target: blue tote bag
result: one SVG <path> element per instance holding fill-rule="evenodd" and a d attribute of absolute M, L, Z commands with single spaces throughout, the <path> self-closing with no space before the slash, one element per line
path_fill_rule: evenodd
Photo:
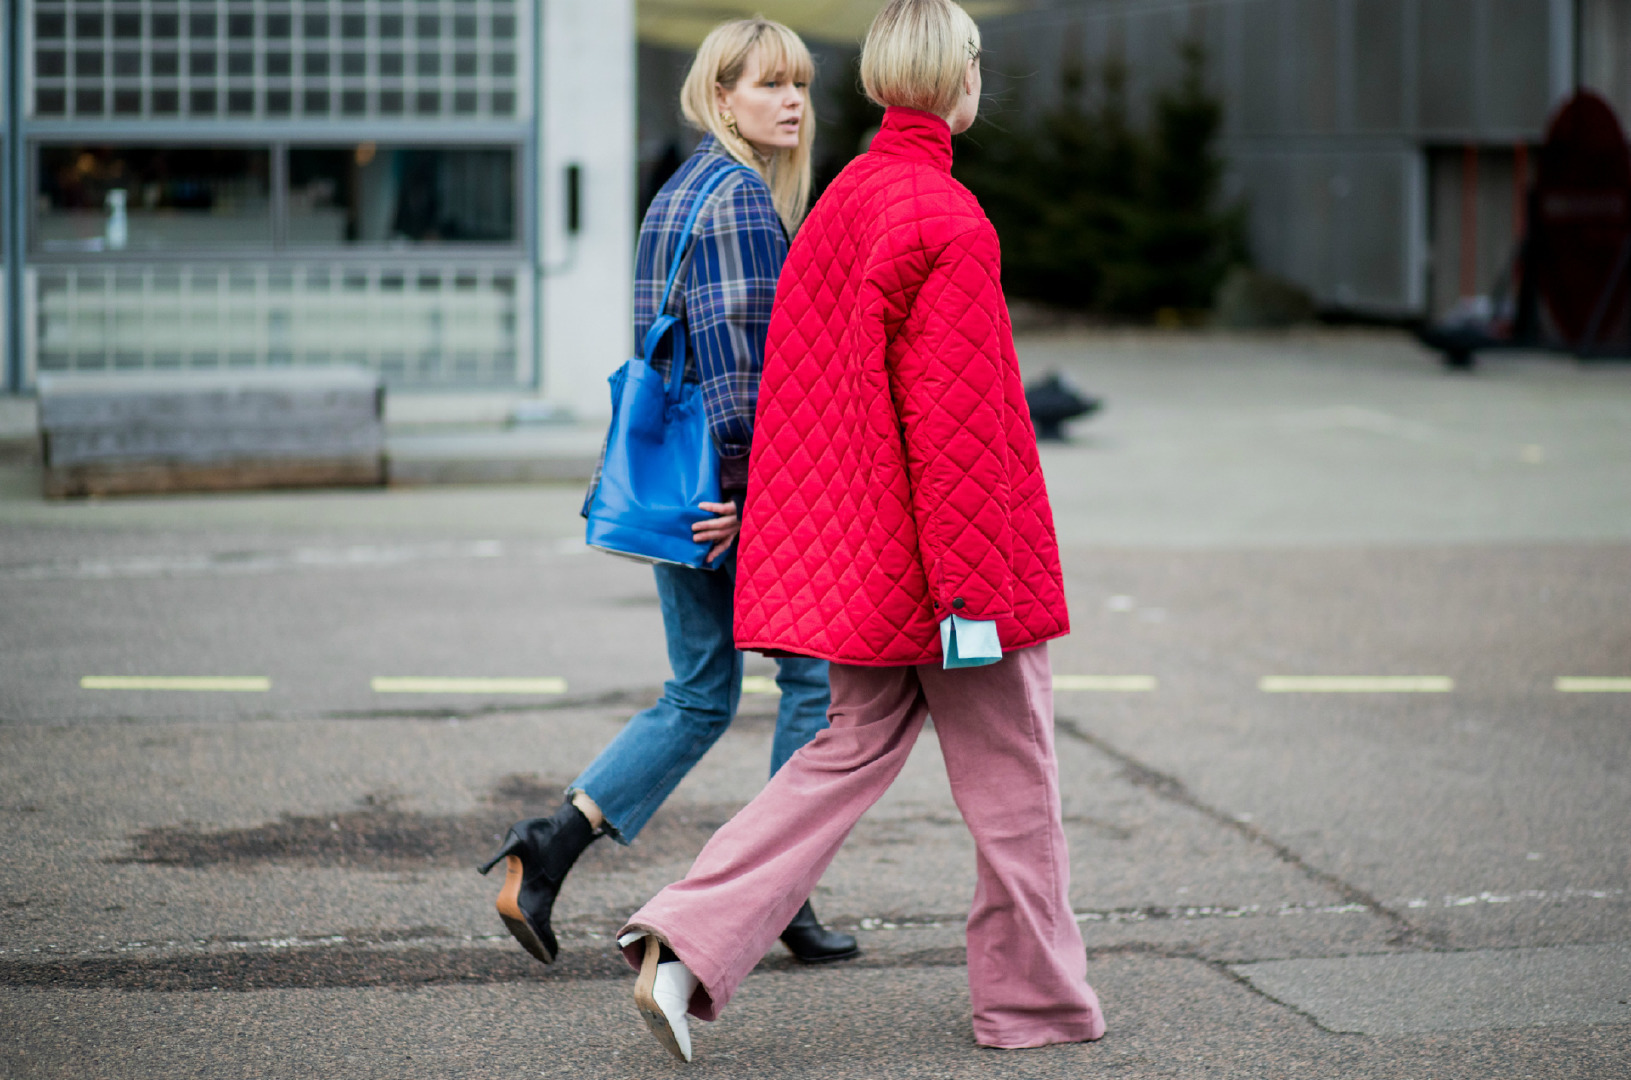
<path fill-rule="evenodd" d="M 699 384 L 684 382 L 687 334 L 681 317 L 667 313 L 672 292 L 682 269 L 688 268 L 694 228 L 702 208 L 717 187 L 740 168 L 728 168 L 710 178 L 699 191 L 675 251 L 656 318 L 643 341 L 643 355 L 629 359 L 611 378 L 612 419 L 606 442 L 599 479 L 585 502 L 586 542 L 597 549 L 643 561 L 674 564 L 703 569 L 717 569 L 725 555 L 711 563 L 705 559 L 710 546 L 693 540 L 691 526 L 712 516 L 697 504 L 721 501 L 719 458 L 710 433 Z M 672 338 L 668 377 L 664 379 L 651 362 L 664 337 Z"/>

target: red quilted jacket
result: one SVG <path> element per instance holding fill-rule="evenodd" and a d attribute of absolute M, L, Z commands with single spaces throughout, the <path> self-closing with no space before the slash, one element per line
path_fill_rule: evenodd
<path fill-rule="evenodd" d="M 797 653 L 855 665 L 909 665 L 940 660 L 939 622 L 948 614 L 996 622 L 1005 652 L 1063 635 L 1069 630 L 1054 528 L 1001 290 L 998 237 L 971 193 L 951 177 L 951 137 L 946 121 L 918 110 L 893 108 L 867 152 L 851 163 L 818 200 L 794 241 L 779 280 L 759 395 L 736 585 L 735 634 L 739 648 Z"/>

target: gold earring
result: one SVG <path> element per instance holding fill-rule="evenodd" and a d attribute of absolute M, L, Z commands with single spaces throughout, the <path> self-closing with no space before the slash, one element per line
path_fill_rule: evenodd
<path fill-rule="evenodd" d="M 737 139 L 742 139 L 738 129 L 736 119 L 732 113 L 726 112 L 721 114 L 721 121 L 730 134 Z"/>

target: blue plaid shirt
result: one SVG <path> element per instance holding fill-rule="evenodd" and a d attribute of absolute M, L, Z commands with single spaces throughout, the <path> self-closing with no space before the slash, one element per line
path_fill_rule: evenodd
<path fill-rule="evenodd" d="M 740 173 L 717 188 L 698 220 L 690 268 L 676 285 L 668 310 L 684 317 L 687 336 L 687 378 L 700 380 L 705 408 L 716 447 L 725 458 L 747 454 L 750 446 L 767 333 L 777 282 L 789 245 L 767 185 L 757 174 L 742 168 L 710 134 L 656 195 L 642 222 L 637 248 L 634 295 L 634 338 L 636 355 L 657 313 L 670 263 L 679 245 L 679 233 L 702 185 L 717 172 L 736 166 Z M 668 346 L 666 341 L 653 361 L 655 369 L 668 373 Z"/>

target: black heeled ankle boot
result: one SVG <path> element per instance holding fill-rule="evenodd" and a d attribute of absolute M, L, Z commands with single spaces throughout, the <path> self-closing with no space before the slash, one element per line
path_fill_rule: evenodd
<path fill-rule="evenodd" d="M 820 922 L 814 912 L 810 901 L 806 900 L 779 938 L 799 961 L 810 964 L 829 963 L 853 958 L 859 954 L 858 942 L 854 936 L 827 930 Z"/>
<path fill-rule="evenodd" d="M 550 925 L 551 911 L 562 881 L 576 860 L 598 835 L 580 810 L 567 801 L 552 817 L 522 820 L 511 827 L 499 852 L 478 870 L 485 875 L 502 859 L 507 860 L 507 875 L 496 902 L 497 909 L 508 930 L 527 951 L 543 963 L 552 963 L 558 952 L 558 943 Z"/>

